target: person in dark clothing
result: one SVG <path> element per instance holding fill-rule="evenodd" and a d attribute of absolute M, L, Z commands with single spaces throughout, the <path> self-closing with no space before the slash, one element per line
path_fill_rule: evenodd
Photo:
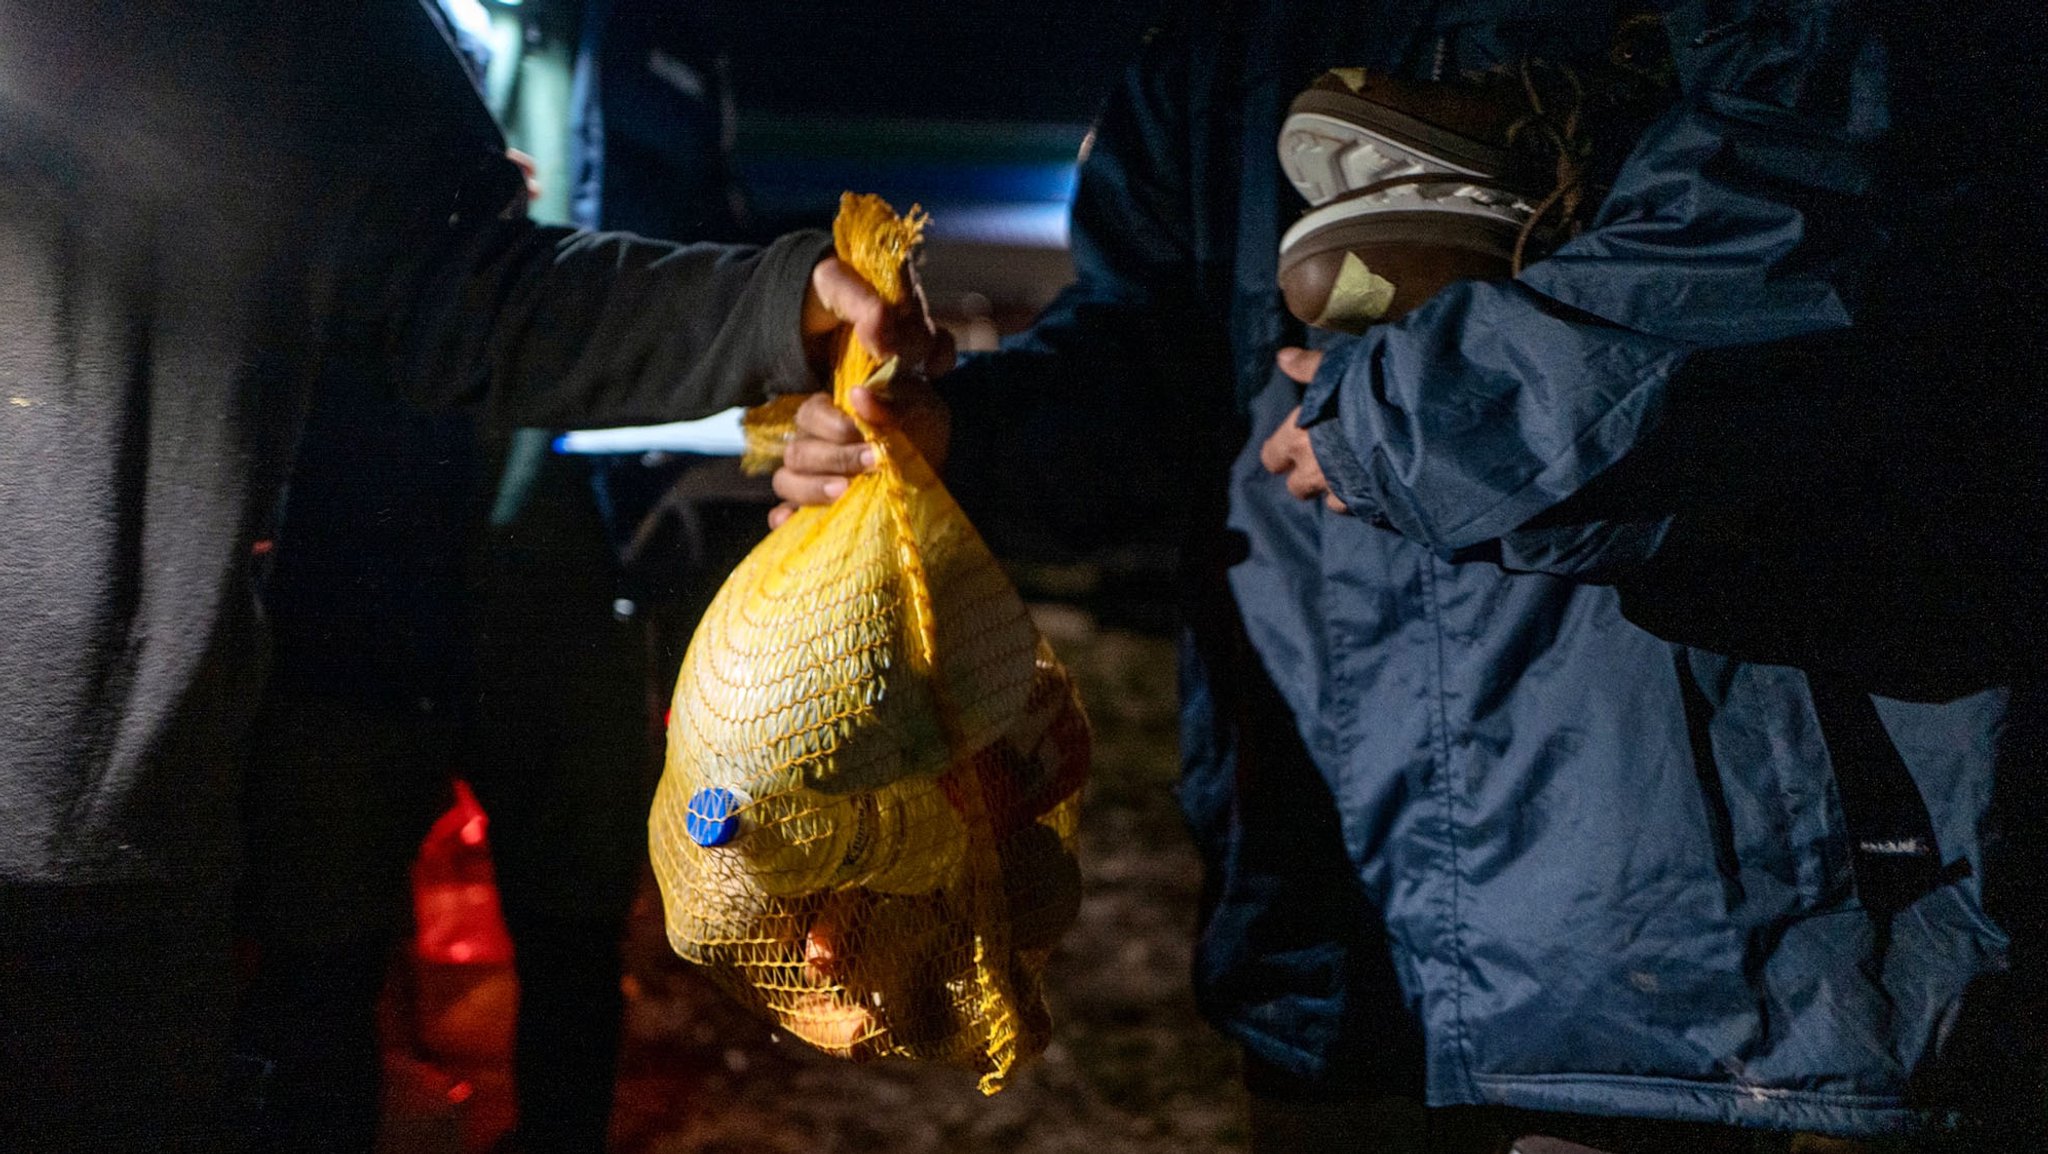
<path fill-rule="evenodd" d="M 0 12 L 0 382 L 0 742 L 0 1146 L 15 1150 L 219 1149 L 227 1037 L 229 893 L 239 859 L 239 749 L 263 682 L 262 623 L 251 596 L 253 547 L 267 535 L 312 392 L 345 371 L 436 405 L 481 405 L 500 419 L 542 425 L 655 421 L 705 413 L 811 385 L 839 310 L 870 344 L 923 354 L 930 342 L 915 318 L 887 315 L 813 233 L 754 249 L 695 247 L 541 226 L 503 214 L 524 183 L 444 40 L 416 0 L 373 0 L 306 17 L 300 4 L 206 0 L 54 10 L 8 0 Z"/>
<path fill-rule="evenodd" d="M 645 657 L 637 620 L 614 614 L 619 568 L 592 497 L 587 460 L 541 453 L 515 507 L 502 500 L 479 535 L 475 562 L 476 706 L 461 765 L 490 819 L 491 851 L 520 990 L 513 1065 L 518 1104 L 517 1150 L 543 1154 L 603 1151 L 611 1109 L 623 1000 L 621 939 L 645 861 L 645 820 L 659 762 L 645 691 Z"/>
<path fill-rule="evenodd" d="M 694 468 L 732 468 L 732 461 L 643 464 L 640 458 L 552 455 L 540 430 L 523 430 L 497 446 L 501 481 L 475 546 L 475 707 L 462 765 L 491 821 L 491 846 L 520 989 L 514 1068 L 519 1117 L 512 1148 L 537 1154 L 596 1154 L 604 1148 L 614 1089 L 621 1015 L 622 937 L 644 866 L 645 822 L 660 762 L 645 684 L 651 675 L 639 600 L 626 594 L 621 551 L 657 492 L 654 482 Z M 617 0 L 586 5 L 577 55 L 573 131 L 576 173 L 570 216 L 582 227 L 698 241 L 743 240 L 743 206 L 727 162 L 730 106 L 721 63 L 693 6 Z"/>
<path fill-rule="evenodd" d="M 2012 662 L 2014 617 L 1947 633 L 1878 610 L 1915 608 L 1966 625 L 1915 567 L 1941 567 L 1909 532 L 1806 573 L 1747 562 L 1746 522 L 1844 545 L 1873 520 L 1869 493 L 2008 526 L 1990 556 L 2023 555 L 2015 495 L 1978 479 L 2038 465 L 2039 408 L 1983 363 L 2010 356 L 2042 300 L 2019 271 L 2040 265 L 2040 155 L 2005 138 L 2038 77 L 2040 20 L 1915 11 L 1887 3 L 1676 3 L 1662 14 L 1679 87 L 1660 116 L 1604 163 L 1611 190 L 1583 233 L 1510 279 L 1457 282 L 1397 322 L 1310 341 L 1280 307 L 1275 254 L 1296 200 L 1275 157 L 1288 102 L 1327 68 L 1353 65 L 1419 82 L 1536 60 L 1585 63 L 1609 45 L 1619 13 L 1608 4 L 1387 2 L 1203 4 L 1154 38 L 1098 123 L 1072 214 L 1077 281 L 1028 332 L 942 382 L 943 409 L 906 389 L 893 413 L 951 444 L 946 483 L 998 547 L 1019 517 L 1085 548 L 1170 518 L 1184 527 L 1183 804 L 1208 869 L 1194 983 L 1205 1014 L 1244 1047 L 1257 1150 L 1786 1150 L 1800 1130 L 1854 1139 L 1955 1134 L 1962 1149 L 2038 1149 L 2042 906 L 2025 891 L 2044 863 L 2040 667 Z M 811 401 L 776 488 L 789 501 L 820 503 L 828 479 L 857 469 L 850 423 Z M 1679 542 L 1703 612 L 1658 636 L 1630 620 L 1628 591 Z M 1837 572 L 1866 632 L 1797 629 L 1768 604 L 1804 593 L 1818 625 L 1845 620 L 1813 577 Z M 1945 661 L 1928 635 L 1987 654 L 1968 678 L 1915 679 Z"/>
<path fill-rule="evenodd" d="M 667 3 L 660 0 L 593 0 L 585 6 L 573 90 L 576 165 L 570 215 L 579 223 L 648 235 L 719 240 L 744 240 L 749 223 L 745 197 L 730 162 L 734 109 L 725 59 L 701 5 Z"/>
<path fill-rule="evenodd" d="M 244 809 L 250 825 L 240 929 L 256 960 L 238 1037 L 238 1058 L 262 1075 L 256 1145 L 264 1150 L 366 1152 L 373 1147 L 383 1095 L 376 1008 L 394 952 L 412 924 L 408 870 L 429 827 L 448 802 L 451 774 L 468 780 L 490 816 L 492 860 L 519 984 L 514 1071 L 518 1110 L 517 1148 L 543 1154 L 604 1148 L 621 1011 L 619 941 L 642 859 L 640 834 L 655 768 L 636 629 L 613 616 L 618 570 L 593 506 L 585 461 L 551 458 L 539 430 L 479 429 L 467 412 L 422 412 L 355 379 L 332 381 L 314 398 L 262 590 L 274 637 L 274 672 L 252 742 Z M 492 58 L 488 44 L 442 11 L 480 96 Z"/>

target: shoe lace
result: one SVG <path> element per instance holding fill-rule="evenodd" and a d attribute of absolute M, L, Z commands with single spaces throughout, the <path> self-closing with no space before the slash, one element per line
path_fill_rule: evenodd
<path fill-rule="evenodd" d="M 1585 88 L 1576 71 L 1567 66 L 1522 60 L 1516 70 L 1528 111 L 1509 124 L 1507 135 L 1510 146 L 1535 146 L 1550 155 L 1554 172 L 1554 188 L 1538 202 L 1520 228 L 1512 253 L 1511 269 L 1514 276 L 1522 272 L 1531 238 L 1554 212 L 1565 235 L 1575 235 L 1581 228 L 1579 213 L 1584 204 L 1588 184 L 1587 161 L 1592 148 L 1582 132 L 1582 115 L 1585 104 Z M 1558 82 L 1552 99 L 1546 100 L 1537 81 L 1539 73 Z"/>
<path fill-rule="evenodd" d="M 1584 126 L 1591 108 L 1610 115 L 1619 110 L 1642 110 L 1664 104 L 1676 86 L 1675 69 L 1666 44 L 1664 18 L 1658 11 L 1643 8 L 1624 17 L 1617 26 L 1605 62 L 1594 67 L 1591 83 L 1570 66 L 1524 58 L 1514 69 L 1527 111 L 1508 127 L 1510 147 L 1520 143 L 1538 155 L 1547 154 L 1553 170 L 1553 190 L 1538 202 L 1520 230 L 1512 256 L 1512 272 L 1520 275 L 1531 241 L 1554 213 L 1557 220 L 1556 231 L 1566 240 L 1584 229 L 1582 211 L 1599 190 L 1590 174 L 1594 143 Z"/>

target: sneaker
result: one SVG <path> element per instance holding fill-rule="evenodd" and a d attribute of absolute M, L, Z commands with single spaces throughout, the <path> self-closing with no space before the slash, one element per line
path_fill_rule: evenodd
<path fill-rule="evenodd" d="M 1293 102 L 1278 143 L 1281 168 L 1313 207 L 1282 239 L 1279 281 L 1291 313 L 1307 323 L 1350 333 L 1399 316 L 1453 280 L 1509 276 L 1517 243 L 1548 188 L 1510 141 L 1511 128 L 1526 107 L 1503 79 L 1466 85 L 1407 82 L 1357 69 L 1338 69 L 1326 74 Z"/>
<path fill-rule="evenodd" d="M 1504 180 L 1515 166 L 1508 135 L 1524 105 L 1502 82 L 1466 85 L 1405 81 L 1361 69 L 1341 68 L 1326 73 L 1292 102 L 1279 139 L 1279 158 L 1284 173 L 1311 206 L 1319 206 L 1392 177 L 1429 172 Z"/>

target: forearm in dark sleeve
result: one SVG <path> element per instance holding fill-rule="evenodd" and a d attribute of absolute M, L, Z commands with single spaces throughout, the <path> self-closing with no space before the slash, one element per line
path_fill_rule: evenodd
<path fill-rule="evenodd" d="M 954 446 L 946 478 L 964 506 L 996 543 L 1029 540 L 1085 550 L 1158 525 L 1178 507 L 1172 477 L 1188 442 L 1181 427 L 1200 419 L 1191 397 L 1230 394 L 1219 310 L 1202 306 L 1196 284 L 1190 192 L 1187 43 L 1170 31 L 1156 37 L 1111 97 L 1081 170 L 1070 230 L 1077 280 L 1024 332 L 995 353 L 971 359 L 939 385 L 954 410 Z M 1197 380 L 1204 373 L 1226 377 L 1214 389 Z"/>
<path fill-rule="evenodd" d="M 1187 429 L 1197 418 L 1197 406 L 1169 394 L 1163 383 L 1228 397 L 1227 361 L 1222 355 L 1198 356 L 1199 338 L 1171 341 L 1150 310 L 1128 310 L 1109 303 L 1081 301 L 1058 310 L 999 352 L 973 358 L 938 384 L 953 410 L 954 441 L 946 474 L 948 486 L 999 551 L 1085 551 L 1133 539 L 1173 540 L 1186 497 L 1178 480 L 1190 448 Z M 1204 373 L 1220 378 L 1206 386 L 1194 382 Z"/>
<path fill-rule="evenodd" d="M 460 234 L 429 272 L 396 334 L 404 381 L 430 403 L 481 403 L 504 423 L 550 427 L 617 425 L 688 419 L 814 387 L 801 344 L 800 321 L 811 268 L 830 251 L 830 239 L 820 233 L 789 234 L 764 248 L 673 244 L 622 234 L 594 233 L 499 220 Z"/>

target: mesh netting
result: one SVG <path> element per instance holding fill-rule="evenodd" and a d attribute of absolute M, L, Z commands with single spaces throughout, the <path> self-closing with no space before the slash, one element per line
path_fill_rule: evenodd
<path fill-rule="evenodd" d="M 860 423 L 879 461 L 832 505 L 803 509 L 765 539 L 731 575 L 698 626 L 676 684 L 663 777 L 651 817 L 651 847 L 673 947 L 793 1035 L 827 1052 L 858 1059 L 894 1054 L 967 1066 L 993 1094 L 1017 1064 L 1043 1050 L 1050 1029 L 1040 982 L 1053 945 L 1078 912 L 1081 879 L 1074 854 L 1079 798 L 1088 765 L 1089 728 L 1071 680 L 1032 625 L 1021 600 L 957 505 L 904 436 Z M 910 291 L 906 269 L 924 218 L 900 218 L 879 198 L 846 196 L 834 228 L 838 253 L 895 305 Z M 841 408 L 856 384 L 885 389 L 894 364 L 878 366 L 860 343 L 842 332 L 833 389 Z M 792 413 L 787 402 L 752 419 L 756 446 L 774 446 L 773 424 Z"/>

